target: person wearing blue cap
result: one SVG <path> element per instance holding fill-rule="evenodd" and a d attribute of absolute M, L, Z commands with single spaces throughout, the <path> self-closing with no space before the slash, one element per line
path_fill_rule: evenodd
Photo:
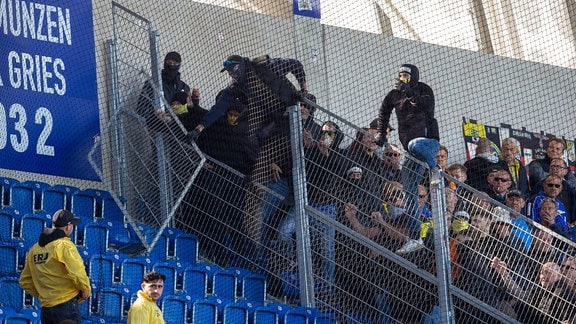
<path fill-rule="evenodd" d="M 193 141 L 197 140 L 203 130 L 211 125 L 221 117 L 225 115 L 229 107 L 238 101 L 248 104 L 251 95 L 251 91 L 249 76 L 254 76 L 264 85 L 269 89 L 271 93 L 287 107 L 298 104 L 301 93 L 307 93 L 306 75 L 302 63 L 296 59 L 286 58 L 272 58 L 267 55 L 262 56 L 252 59 L 238 55 L 231 55 L 223 62 L 223 66 L 220 72 L 227 72 L 232 80 L 229 86 L 221 91 L 218 99 L 215 104 L 209 111 L 196 128 L 188 134 L 188 141 Z M 284 111 L 278 113 L 273 111 L 264 113 L 268 128 L 265 132 L 261 132 L 265 137 L 269 135 L 274 125 L 268 125 L 268 123 L 274 123 L 277 115 L 282 115 Z M 295 76 L 300 87 L 300 94 L 292 84 L 285 76 L 290 73 Z"/>

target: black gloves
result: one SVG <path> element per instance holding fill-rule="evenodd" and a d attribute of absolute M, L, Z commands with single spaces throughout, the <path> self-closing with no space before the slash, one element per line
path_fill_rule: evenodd
<path fill-rule="evenodd" d="M 404 93 L 406 97 L 410 98 L 414 96 L 415 93 L 414 92 L 415 89 L 412 87 L 410 83 L 405 83 L 397 79 L 397 81 L 395 84 L 395 89 L 396 89 Z"/>
<path fill-rule="evenodd" d="M 199 130 L 195 129 L 186 134 L 185 140 L 186 138 L 186 142 L 191 143 L 196 142 L 199 137 L 201 132 Z"/>
<path fill-rule="evenodd" d="M 380 135 L 382 134 L 377 134 L 375 137 L 375 142 L 378 146 L 383 147 L 385 147 L 389 145 L 385 136 Z"/>
<path fill-rule="evenodd" d="M 399 88 L 399 90 L 404 91 L 402 92 L 407 92 L 411 89 L 411 85 L 408 83 L 402 83 Z"/>

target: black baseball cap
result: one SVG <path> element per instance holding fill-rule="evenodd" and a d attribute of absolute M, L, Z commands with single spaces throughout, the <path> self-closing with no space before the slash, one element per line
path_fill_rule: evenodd
<path fill-rule="evenodd" d="M 242 63 L 243 59 L 243 57 L 238 55 L 230 55 L 223 64 L 223 67 L 220 72 L 229 71 L 231 71 L 234 66 L 234 65 Z"/>
<path fill-rule="evenodd" d="M 53 226 L 56 227 L 64 227 L 70 224 L 77 225 L 81 223 L 81 219 L 74 216 L 74 214 L 67 210 L 61 209 L 54 213 L 53 219 L 55 219 L 55 221 L 53 221 Z"/>
<path fill-rule="evenodd" d="M 520 197 L 524 199 L 525 199 L 525 196 L 520 190 L 514 189 L 510 190 L 506 193 L 506 198 L 516 196 L 516 197 Z"/>

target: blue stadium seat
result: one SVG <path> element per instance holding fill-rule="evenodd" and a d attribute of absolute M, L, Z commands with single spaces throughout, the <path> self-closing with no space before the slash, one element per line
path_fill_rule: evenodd
<path fill-rule="evenodd" d="M 164 261 L 168 259 L 169 254 L 168 251 L 169 241 L 168 236 L 162 233 L 158 238 L 152 250 L 147 253 L 151 258 Z M 138 224 L 136 227 L 144 237 L 148 245 L 152 244 L 152 243 L 158 232 L 158 228 L 143 224 Z"/>
<path fill-rule="evenodd" d="M 11 244 L 11 242 L 3 242 L 0 246 L 0 277 L 9 276 L 17 276 L 19 271 L 19 251 L 15 244 Z"/>
<path fill-rule="evenodd" d="M 0 278 L 0 302 L 2 306 L 9 307 L 17 311 L 19 311 L 25 308 L 25 294 L 19 284 L 19 277 L 12 276 L 14 277 L 4 277 Z"/>
<path fill-rule="evenodd" d="M 169 295 L 175 294 L 177 289 L 177 285 L 178 271 L 177 267 L 169 263 L 165 262 L 161 262 L 153 265 L 152 270 L 156 271 L 165 275 L 166 279 L 164 285 L 164 294 Z"/>
<path fill-rule="evenodd" d="M 16 313 L 16 310 L 13 309 L 7 306 L 2 306 L 0 302 L 0 323 L 5 323 L 4 318 L 5 320 L 6 316 Z"/>
<path fill-rule="evenodd" d="M 108 193 L 103 198 L 102 196 L 101 209 L 102 209 L 101 214 L 103 218 L 116 221 L 124 222 L 123 210 L 126 204 L 125 198 L 119 196 L 118 199 L 121 202 L 121 206 L 118 205 L 116 201 L 112 196 L 112 195 Z"/>
<path fill-rule="evenodd" d="M 196 264 L 193 266 L 201 268 L 208 274 L 208 290 L 207 288 L 208 293 L 213 294 L 213 277 L 216 272 L 222 270 L 222 268 L 216 264 L 211 263 L 207 262 L 200 262 Z"/>
<path fill-rule="evenodd" d="M 266 296 L 266 279 L 264 275 L 252 273 L 250 270 L 242 268 L 228 268 L 229 271 L 234 271 L 238 279 L 238 296 L 252 302 L 264 303 Z"/>
<path fill-rule="evenodd" d="M 41 209 L 42 195 L 43 190 L 47 188 L 51 188 L 49 184 L 44 182 L 31 180 L 29 180 L 22 182 L 22 183 L 30 187 L 34 190 L 35 198 L 35 204 L 34 209 L 37 210 Z"/>
<path fill-rule="evenodd" d="M 24 214 L 31 213 L 35 210 L 36 198 L 36 194 L 34 188 L 31 184 L 25 183 L 14 183 L 10 188 L 10 200 L 9 205 L 13 208 L 17 209 Z"/>
<path fill-rule="evenodd" d="M 184 323 L 189 322 L 188 318 L 189 312 L 192 307 L 193 300 L 191 296 L 183 293 L 178 294 L 165 296 L 162 300 L 162 304 L 161 307 L 164 319 L 166 323 Z"/>
<path fill-rule="evenodd" d="M 90 258 L 93 256 L 84 246 L 77 246 L 78 251 L 80 255 L 84 262 L 85 267 L 86 267 L 87 270 L 89 267 Z"/>
<path fill-rule="evenodd" d="M 104 288 L 100 288 L 96 293 L 96 298 L 94 302 L 95 313 L 100 317 L 116 321 L 120 321 L 125 318 L 125 300 L 126 296 L 124 290 L 113 287 L 108 287 Z"/>
<path fill-rule="evenodd" d="M 43 210 L 38 210 L 33 213 L 33 214 L 36 218 L 37 217 L 44 219 L 45 225 L 45 227 L 52 227 L 52 221 L 53 213 L 49 213 Z"/>
<path fill-rule="evenodd" d="M 173 227 L 167 226 L 164 230 L 162 234 L 165 235 L 168 239 L 168 257 L 171 258 L 175 257 L 175 238 L 180 234 L 186 233 L 185 232 L 179 229 Z"/>
<path fill-rule="evenodd" d="M 218 306 L 213 302 L 206 300 L 198 300 L 193 303 L 192 310 L 192 323 L 213 324 L 218 323 Z"/>
<path fill-rule="evenodd" d="M 307 324 L 309 323 L 309 319 L 308 314 L 304 311 L 300 309 L 296 308 L 298 309 L 291 309 L 285 312 L 283 322 L 285 324 Z"/>
<path fill-rule="evenodd" d="M 96 221 L 96 223 L 106 227 L 109 233 L 108 238 L 108 248 L 117 250 L 130 244 L 141 242 L 137 239 L 130 238 L 130 232 L 127 227 L 130 226 L 122 221 L 104 218 Z"/>
<path fill-rule="evenodd" d="M 104 199 L 108 199 L 106 200 L 112 199 L 113 202 L 112 196 L 109 191 L 91 188 L 88 188 L 82 191 L 82 192 L 91 196 L 95 198 L 96 204 L 95 214 L 94 218 L 103 218 L 103 207 L 102 209 Z"/>
<path fill-rule="evenodd" d="M 253 323 L 253 315 L 255 308 L 261 305 L 256 304 L 246 301 L 238 301 L 236 302 L 225 304 L 222 324 L 233 323 Z"/>
<path fill-rule="evenodd" d="M 91 253 L 99 252 L 104 253 L 107 251 L 109 239 L 109 229 L 105 226 L 96 222 L 86 224 L 83 228 L 82 242 L 77 241 L 77 244 L 80 244 L 87 248 Z"/>
<path fill-rule="evenodd" d="M 229 303 L 224 308 L 223 319 L 222 324 L 229 323 L 248 324 L 249 317 L 248 310 L 245 308 L 240 306 L 233 303 Z"/>
<path fill-rule="evenodd" d="M 12 185 L 21 182 L 16 179 L 8 177 L 0 177 L 0 205 L 3 206 L 9 206 L 10 204 L 10 189 Z"/>
<path fill-rule="evenodd" d="M 11 236 L 12 239 L 20 239 L 20 232 L 21 220 L 24 215 L 25 214 L 20 213 L 20 211 L 15 209 L 11 207 L 5 207 L 1 209 L 0 210 L 0 214 L 6 214 L 12 217 L 13 219 L 13 230 Z M 9 236 L 8 241 L 10 238 Z"/>
<path fill-rule="evenodd" d="M 66 205 L 64 209 L 71 210 L 71 199 L 73 194 L 82 190 L 74 186 L 62 184 L 57 184 L 50 187 L 53 189 L 62 192 L 66 195 Z"/>
<path fill-rule="evenodd" d="M 92 255 L 89 261 L 88 274 L 91 282 L 98 287 L 105 288 L 111 287 L 114 283 L 115 267 L 115 262 L 120 262 L 115 260 L 112 256 L 108 254 L 104 254 L 100 255 Z"/>
<path fill-rule="evenodd" d="M 237 294 L 238 290 L 238 280 L 235 270 L 223 269 L 217 271 L 213 274 L 212 285 L 212 293 L 213 295 L 228 301 L 236 301 Z"/>
<path fill-rule="evenodd" d="M 283 319 L 286 312 L 291 309 L 289 305 L 275 303 L 271 303 L 264 306 L 259 306 L 255 308 L 254 315 L 254 324 L 275 323 L 281 323 L 281 319 Z"/>
<path fill-rule="evenodd" d="M 9 212 L 5 212 L 2 210 L 0 210 L 0 242 L 12 240 L 15 227 L 14 229 L 14 215 L 13 215 Z"/>
<path fill-rule="evenodd" d="M 97 200 L 96 196 L 90 191 L 85 190 L 81 190 L 76 192 L 71 195 L 71 211 L 75 216 L 83 219 L 83 222 L 92 221 L 96 220 L 96 216 Z"/>
<path fill-rule="evenodd" d="M 140 288 L 144 274 L 152 267 L 151 262 L 149 258 L 141 257 L 129 257 L 121 260 L 120 271 L 120 282 L 128 288 L 132 292 L 137 292 Z"/>
<path fill-rule="evenodd" d="M 36 214 L 31 213 L 23 216 L 20 221 L 20 237 L 23 241 L 25 247 L 29 248 L 37 242 L 39 237 L 45 226 L 45 220 L 43 216 Z"/>
<path fill-rule="evenodd" d="M 229 303 L 229 305 L 238 305 L 241 307 L 246 308 L 247 311 L 248 309 L 248 323 L 254 323 L 254 312 L 256 308 L 262 306 L 262 304 L 258 303 L 254 303 L 250 301 L 246 300 L 237 300 L 239 301 L 233 303 Z"/>
<path fill-rule="evenodd" d="M 184 260 L 191 263 L 196 263 L 198 259 L 199 241 L 197 236 L 193 234 L 185 233 L 179 233 L 174 239 L 174 257 L 180 260 Z"/>
<path fill-rule="evenodd" d="M 210 274 L 203 266 L 199 265 L 192 265 L 185 268 L 182 274 L 182 290 L 191 296 L 195 298 L 205 298 L 208 294 L 208 281 Z"/>
<path fill-rule="evenodd" d="M 35 309 L 24 309 L 19 312 L 7 315 L 4 320 L 4 323 L 17 324 L 40 324 L 40 311 Z"/>
<path fill-rule="evenodd" d="M 67 209 L 68 204 L 69 196 L 66 191 L 63 190 L 63 188 L 53 187 L 47 187 L 49 188 L 44 188 L 42 192 L 40 209 L 45 211 L 53 215 L 57 210 L 62 209 Z"/>
<path fill-rule="evenodd" d="M 218 321 L 222 323 L 223 317 L 223 313 L 226 305 L 230 303 L 232 303 L 235 301 L 227 300 L 223 299 L 217 296 L 208 296 L 204 299 L 206 300 L 217 306 L 218 317 Z"/>
<path fill-rule="evenodd" d="M 152 250 L 147 253 L 153 258 L 161 260 L 167 260 L 168 258 L 168 249 L 169 241 L 167 237 L 163 234 L 158 237 L 158 238 Z M 146 237 L 148 244 L 152 244 L 153 240 L 153 235 L 152 237 L 151 235 Z"/>

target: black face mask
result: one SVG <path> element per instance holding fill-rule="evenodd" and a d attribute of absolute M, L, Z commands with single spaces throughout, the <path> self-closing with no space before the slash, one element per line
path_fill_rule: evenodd
<path fill-rule="evenodd" d="M 230 74 L 230 76 L 236 83 L 241 84 L 245 81 L 246 75 L 245 70 L 245 66 L 242 62 L 238 65 L 238 69 Z"/>
<path fill-rule="evenodd" d="M 168 79 L 173 80 L 177 77 L 179 72 L 180 64 L 176 65 L 171 65 L 167 63 L 164 63 L 164 68 L 162 72 L 162 75 Z"/>

